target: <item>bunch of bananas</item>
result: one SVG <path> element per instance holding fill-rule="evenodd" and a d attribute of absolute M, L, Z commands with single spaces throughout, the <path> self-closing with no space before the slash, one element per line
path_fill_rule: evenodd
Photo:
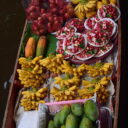
<path fill-rule="evenodd" d="M 41 65 L 46 68 L 51 72 L 56 74 L 60 74 L 61 72 L 61 66 L 63 62 L 64 58 L 62 54 L 58 54 L 55 56 L 50 56 L 44 59 L 40 60 L 40 65 Z"/>
<path fill-rule="evenodd" d="M 106 103 L 110 95 L 110 91 L 103 86 L 101 86 L 99 90 L 98 90 L 96 94 L 97 94 L 98 101 L 101 103 Z"/>
<path fill-rule="evenodd" d="M 77 90 L 78 90 L 77 86 L 73 86 L 69 88 L 64 88 L 58 89 L 55 87 L 52 88 L 50 92 L 57 102 L 58 101 L 64 101 L 73 100 L 77 98 Z"/>
<path fill-rule="evenodd" d="M 64 73 L 72 75 L 79 77 L 79 76 L 83 76 L 85 73 L 86 69 L 86 65 L 84 64 L 81 65 L 77 67 L 74 67 L 69 64 L 69 62 L 64 60 L 62 65 L 61 66 L 61 71 Z"/>
<path fill-rule="evenodd" d="M 37 87 L 37 88 L 41 86 L 44 82 L 45 78 L 44 80 L 44 74 L 40 75 L 38 74 L 34 74 L 30 71 L 23 70 L 21 69 L 17 69 L 17 71 L 19 75 L 19 81 L 20 79 L 22 86 L 23 84 L 25 88 L 30 87 Z"/>
<path fill-rule="evenodd" d="M 81 82 L 80 78 L 76 77 L 70 78 L 65 78 L 67 79 L 59 77 L 55 77 L 55 82 L 53 83 L 60 85 L 60 87 L 70 87 L 74 86 L 74 85 L 78 87 L 79 85 L 80 87 L 80 80 Z"/>
<path fill-rule="evenodd" d="M 47 88 L 42 88 L 37 91 L 36 90 L 32 91 L 23 91 L 22 94 L 22 98 L 20 102 L 21 102 L 21 106 L 23 106 L 25 111 L 34 110 L 38 110 L 38 107 L 39 103 L 45 103 L 45 101 L 43 99 L 47 96 L 48 90 Z"/>
<path fill-rule="evenodd" d="M 72 65 L 70 65 L 70 63 L 68 61 L 64 60 L 64 58 L 62 54 L 57 54 L 56 56 L 48 57 L 44 59 L 40 60 L 40 65 L 44 67 L 50 71 L 51 72 L 57 74 L 61 74 L 63 73 L 73 75 L 77 77 L 81 77 L 81 76 L 85 75 L 86 71 L 87 71 L 87 72 L 91 77 L 95 77 L 109 74 L 111 73 L 113 66 L 113 64 L 111 63 L 97 63 L 93 66 L 88 65 L 84 64 L 83 64 L 79 66 L 75 67 Z"/>
<path fill-rule="evenodd" d="M 87 70 L 89 71 L 87 72 L 91 77 L 95 77 L 100 76 L 107 75 L 111 73 L 113 68 L 113 64 L 111 63 L 103 63 L 105 64 L 101 63 L 97 63 L 93 66 L 88 66 Z"/>
<path fill-rule="evenodd" d="M 75 13 L 78 18 L 82 20 L 86 17 L 91 17 L 91 16 L 96 14 L 96 13 L 95 9 L 96 11 L 97 0 L 80 0 L 76 6 L 75 9 Z M 74 2 L 73 1 L 73 0 L 72 1 L 72 2 L 75 3 L 75 0 L 74 1 Z"/>
<path fill-rule="evenodd" d="M 39 87 L 44 83 L 46 70 L 43 66 L 40 65 L 39 61 L 40 61 L 42 57 L 36 57 L 32 60 L 29 60 L 25 58 L 19 58 L 19 64 L 21 65 L 21 69 L 17 69 L 17 71 L 19 75 L 19 80 L 20 80 L 22 85 L 24 85 L 24 87 Z"/>
<path fill-rule="evenodd" d="M 109 84 L 110 80 L 110 77 L 104 77 L 100 79 L 99 78 L 95 79 L 91 80 L 93 81 L 88 81 L 84 80 L 83 79 L 82 84 L 84 87 L 82 89 L 78 90 L 78 94 L 82 99 L 85 98 L 91 98 L 96 93 L 98 97 L 98 99 L 100 102 L 101 103 L 106 102 L 109 96 L 109 92 L 108 94 L 109 91 L 106 89 Z M 103 91 L 104 89 L 104 93 Z"/>
<path fill-rule="evenodd" d="M 81 2 L 79 2 L 79 4 L 75 7 L 75 11 L 78 10 L 80 12 L 85 13 L 92 10 L 95 10 L 96 6 L 97 0 L 81 0 Z"/>

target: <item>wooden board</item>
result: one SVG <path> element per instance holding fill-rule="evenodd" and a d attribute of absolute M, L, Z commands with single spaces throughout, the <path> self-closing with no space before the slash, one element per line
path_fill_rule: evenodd
<path fill-rule="evenodd" d="M 14 120 L 14 110 L 15 106 L 19 91 L 21 88 L 15 84 L 15 82 L 17 79 L 17 75 L 16 71 L 18 66 L 18 60 L 20 53 L 20 48 L 22 43 L 23 37 L 24 34 L 26 29 L 27 21 L 25 23 L 23 32 L 22 37 L 20 43 L 19 49 L 17 55 L 15 66 L 13 74 L 13 79 L 11 84 L 10 87 L 8 98 L 7 104 L 4 117 L 3 124 L 2 128 L 16 128 Z M 118 38 L 118 68 L 117 72 L 116 91 L 115 102 L 115 106 L 114 110 L 115 108 L 114 119 L 113 128 L 117 128 L 118 124 L 118 118 L 119 102 L 120 86 L 120 80 L 121 70 L 120 72 L 121 68 L 121 47 L 122 49 L 121 40 L 121 18 L 118 22 L 119 27 Z M 118 1 L 118 8 L 119 6 L 119 0 Z"/>

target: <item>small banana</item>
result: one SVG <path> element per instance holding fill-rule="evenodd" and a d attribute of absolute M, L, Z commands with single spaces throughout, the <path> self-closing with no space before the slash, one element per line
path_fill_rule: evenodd
<path fill-rule="evenodd" d="M 88 3 L 87 5 L 86 3 L 86 7 L 90 9 L 94 8 L 94 7 L 97 5 L 93 4 Z"/>
<path fill-rule="evenodd" d="M 84 4 L 80 4 L 80 12 L 84 12 Z"/>
<path fill-rule="evenodd" d="M 78 4 L 81 0 L 72 0 L 70 1 L 74 4 Z"/>
<path fill-rule="evenodd" d="M 96 4 L 97 1 L 89 1 L 90 4 Z"/>
<path fill-rule="evenodd" d="M 86 6 L 85 4 L 84 6 L 84 10 L 87 11 L 89 10 Z"/>
<path fill-rule="evenodd" d="M 74 10 L 77 11 L 81 12 L 80 11 L 80 4 L 78 4 L 75 8 Z"/>

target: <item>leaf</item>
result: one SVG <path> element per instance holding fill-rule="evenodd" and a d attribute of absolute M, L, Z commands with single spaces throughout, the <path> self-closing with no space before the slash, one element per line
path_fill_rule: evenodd
<path fill-rule="evenodd" d="M 83 49 L 84 47 L 85 49 L 85 47 L 84 43 L 80 43 L 82 44 L 79 44 L 79 47 Z"/>
<path fill-rule="evenodd" d="M 103 65 L 103 63 L 102 62 L 98 62 L 93 66 L 97 68 L 101 68 Z"/>
<path fill-rule="evenodd" d="M 55 53 L 56 51 L 56 44 L 58 40 L 57 39 L 54 35 L 50 34 L 49 34 L 45 37 L 47 37 L 47 43 L 45 51 L 45 55 L 43 56 L 47 57 L 50 53 Z"/>
<path fill-rule="evenodd" d="M 97 78 L 90 81 L 92 84 L 95 84 L 99 82 L 100 80 L 100 78 Z"/>

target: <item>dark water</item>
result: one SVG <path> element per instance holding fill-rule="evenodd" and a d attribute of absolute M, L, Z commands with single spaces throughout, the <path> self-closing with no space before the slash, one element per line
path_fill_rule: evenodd
<path fill-rule="evenodd" d="M 2 124 L 3 117 L 6 104 L 7 96 L 8 96 L 9 84 L 6 86 L 4 86 L 4 83 L 9 80 L 13 72 L 15 61 L 22 32 L 25 20 L 25 16 L 23 6 L 22 8 L 21 1 L 19 0 L 0 0 L 0 128 L 1 128 Z M 119 123 L 118 127 L 121 128 L 128 128 L 126 125 L 128 121 L 125 120 L 127 120 L 128 110 L 128 105 L 125 103 L 128 103 L 128 19 L 128 5 L 126 0 L 120 0 L 121 4 L 122 18 L 122 45 L 123 43 L 122 50 L 122 65 L 121 70 L 122 68 L 121 83 L 121 91 L 120 100 L 119 119 Z"/>
<path fill-rule="evenodd" d="M 22 32 L 25 20 L 25 15 L 24 10 L 21 4 L 21 1 L 19 0 L 0 0 L 0 128 L 1 128 L 4 112 L 7 98 L 8 94 L 9 86 L 8 84 L 5 90 L 4 86 L 4 82 L 9 80 L 13 72 L 13 70 L 17 53 L 19 44 L 20 43 L 20 39 Z"/>

